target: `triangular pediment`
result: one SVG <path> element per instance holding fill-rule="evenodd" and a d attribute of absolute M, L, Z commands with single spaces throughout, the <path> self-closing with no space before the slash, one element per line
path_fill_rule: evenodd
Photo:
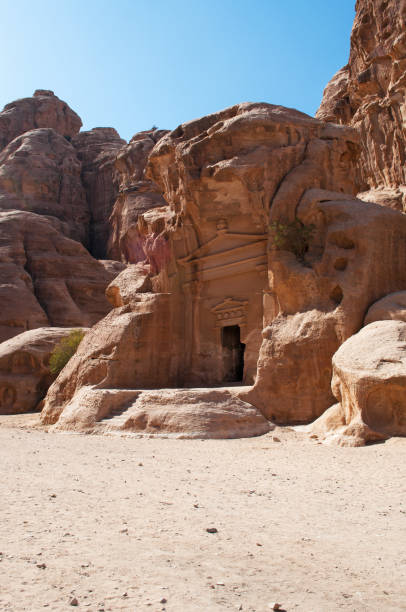
<path fill-rule="evenodd" d="M 187 256 L 179 259 L 179 263 L 185 264 L 197 260 L 201 260 L 218 255 L 222 255 L 235 249 L 239 249 L 259 243 L 266 242 L 267 238 L 265 234 L 248 234 L 232 232 L 219 232 L 217 235 L 204 244 L 194 250 Z"/>
<path fill-rule="evenodd" d="M 242 300 L 243 301 L 236 300 L 233 298 L 225 298 L 224 300 L 210 310 L 216 313 L 224 311 L 228 311 L 242 308 L 249 302 Z"/>

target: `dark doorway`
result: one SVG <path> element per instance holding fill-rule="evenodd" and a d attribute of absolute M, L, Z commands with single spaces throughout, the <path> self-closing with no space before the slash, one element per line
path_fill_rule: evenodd
<path fill-rule="evenodd" d="M 237 325 L 222 327 L 222 344 L 223 366 L 223 378 L 224 382 L 239 382 L 243 380 L 244 360 L 244 354 L 245 344 L 241 343 L 240 338 L 240 327 Z"/>

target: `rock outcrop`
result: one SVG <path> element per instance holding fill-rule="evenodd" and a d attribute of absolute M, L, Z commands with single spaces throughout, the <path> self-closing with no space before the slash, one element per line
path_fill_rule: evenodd
<path fill-rule="evenodd" d="M 322 414 L 332 402 L 330 383 L 332 371 L 331 358 L 339 346 L 362 327 L 365 314 L 369 306 L 379 298 L 406 286 L 406 272 L 403 263 L 406 253 L 406 217 L 401 213 L 373 204 L 348 199 L 342 194 L 331 194 L 317 190 L 309 190 L 304 196 L 298 210 L 298 216 L 307 226 L 313 223 L 315 230 L 304 262 L 297 261 L 295 254 L 284 251 L 273 251 L 270 265 L 273 276 L 273 287 L 278 310 L 277 315 L 263 331 L 263 340 L 259 356 L 257 377 L 253 388 L 244 398 L 259 407 L 268 418 L 281 423 L 307 422 Z"/>
<path fill-rule="evenodd" d="M 349 446 L 360 446 L 371 441 L 382 440 L 390 436 L 406 435 L 406 323 L 402 321 L 380 321 L 368 325 L 349 339 L 338 349 L 333 359 L 334 376 L 332 382 L 332 390 L 338 402 L 323 414 L 308 430 L 317 435 L 326 442 Z"/>
<path fill-rule="evenodd" d="M 73 430 L 91 433 L 117 433 L 184 438 L 217 439 L 248 437 L 262 435 L 270 431 L 271 427 L 269 423 L 257 409 L 239 399 L 235 388 L 195 389 L 165 389 L 136 391 L 117 389 L 105 389 L 101 392 L 93 387 L 82 387 L 80 393 L 67 405 L 56 426 L 55 430 Z"/>
<path fill-rule="evenodd" d="M 152 130 L 138 133 L 132 138 L 127 146 L 122 148 L 115 161 L 116 179 L 119 184 L 119 193 L 110 220 L 110 235 L 108 247 L 108 257 L 135 264 L 140 259 L 139 246 L 142 241 L 138 225 L 139 216 L 151 209 L 167 206 L 167 202 L 163 199 L 161 191 L 154 182 L 145 178 L 145 170 L 149 156 L 154 146 L 168 131 L 154 129 Z"/>
<path fill-rule="evenodd" d="M 406 109 L 405 97 L 406 77 L 406 32 L 405 28 L 406 0 L 358 0 L 356 4 L 356 15 L 351 36 L 351 50 L 348 64 L 336 74 L 326 87 L 321 105 L 316 116 L 320 119 L 353 126 L 360 132 L 362 152 L 358 165 L 358 181 L 364 194 L 359 197 L 406 211 L 406 179 L 405 152 L 406 138 L 404 124 Z"/>
<path fill-rule="evenodd" d="M 17 209 L 31 212 L 58 220 L 58 228 L 66 235 L 87 245 L 89 225 L 89 213 L 84 190 L 81 180 L 81 166 L 73 146 L 62 136 L 52 128 L 42 128 L 29 131 L 17 137 L 6 146 L 0 154 L 0 210 L 13 210 Z"/>
<path fill-rule="evenodd" d="M 120 150 L 126 145 L 126 141 L 121 138 L 114 128 L 95 128 L 89 131 L 81 132 L 73 139 L 72 143 L 77 151 L 79 159 L 82 163 L 82 178 L 86 193 L 91 218 L 90 226 L 89 249 L 95 258 L 105 258 L 109 236 L 109 219 L 118 191 L 117 181 L 115 179 L 115 160 Z"/>
<path fill-rule="evenodd" d="M 365 317 L 364 324 L 367 325 L 372 322 L 384 320 L 397 320 L 406 322 L 406 291 L 401 291 L 399 292 L 391 293 L 371 305 Z"/>
<path fill-rule="evenodd" d="M 319 308 L 323 314 L 333 311 L 341 300 L 337 278 L 323 280 L 323 287 L 329 295 L 312 294 L 319 273 L 284 253 L 292 272 L 291 279 L 283 278 L 281 261 L 269 247 L 269 219 L 277 219 L 289 223 L 306 204 L 308 189 L 319 188 L 320 200 L 349 199 L 340 193 L 332 195 L 325 190 L 354 191 L 353 165 L 358 149 L 356 134 L 351 129 L 322 123 L 296 111 L 265 104 L 242 104 L 181 126 L 159 140 L 150 153 L 145 178 L 154 181 L 163 192 L 168 205 L 153 208 L 138 216 L 132 253 L 137 264 L 124 271 L 109 287 L 108 294 L 116 308 L 89 332 L 87 340 L 49 390 L 42 415 L 44 422 L 57 424 L 67 406 L 80 406 L 86 411 L 86 402 L 91 401 L 93 413 L 102 414 L 106 389 L 128 389 L 228 386 L 229 382 L 254 383 L 263 326 L 278 315 L 287 318 L 295 307 L 302 311 Z M 326 206 L 326 213 L 314 205 L 320 236 L 313 254 L 315 267 L 319 262 L 329 222 L 324 217 L 343 220 L 349 211 Z M 331 334 L 322 339 L 326 343 L 323 386 L 325 409 L 330 402 L 328 373 L 331 369 L 331 357 L 337 347 L 332 316 Z M 330 270 L 336 260 L 347 256 L 346 244 L 340 244 L 340 227 L 335 227 L 336 242 L 320 266 Z M 290 286 L 291 304 L 287 299 L 289 281 L 298 280 L 303 295 L 296 298 Z M 316 374 L 308 369 L 306 387 L 314 387 Z M 353 200 L 347 207 L 365 207 L 369 206 Z M 257 402 L 268 418 L 270 409 Z M 312 330 L 313 351 L 318 334 Z M 371 205 L 376 215 L 383 209 Z M 305 411 L 299 404 L 298 411 L 302 418 Z M 84 390 L 85 386 L 93 389 L 89 396 Z M 315 415 L 313 408 L 305 418 Z M 287 392 L 281 385 L 281 397 Z"/>
<path fill-rule="evenodd" d="M 72 330 L 68 328 L 61 328 L 45 327 L 25 332 L 0 344 L 0 414 L 15 414 L 33 411 L 37 408 L 38 404 L 44 397 L 48 388 L 55 377 L 49 370 L 49 358 L 55 346 L 60 340 L 68 335 Z"/>
<path fill-rule="evenodd" d="M 118 273 L 120 265 L 96 261 L 81 244 L 64 236 L 57 228 L 58 222 L 34 213 L 19 211 L 0 212 L 0 342 L 33 328 L 50 326 L 75 327 L 90 327 L 108 313 L 111 307 L 105 296 L 105 288 Z"/>
<path fill-rule="evenodd" d="M 84 247 L 89 245 L 89 234 L 95 218 L 106 226 L 111 209 L 105 203 L 110 182 L 105 177 L 114 162 L 117 151 L 124 143 L 113 130 L 89 132 L 77 136 L 82 121 L 67 105 L 49 91 L 38 90 L 33 97 L 19 100 L 6 106 L 0 117 L 0 342 L 27 330 L 47 326 L 90 326 L 105 316 L 111 307 L 104 294 L 106 287 L 124 267 L 118 262 L 99 262 L 92 258 Z M 92 194 L 98 201 L 99 209 L 90 211 L 82 179 L 88 179 L 92 165 L 99 178 L 93 177 Z M 108 237 L 107 231 L 103 241 L 106 248 Z"/>
<path fill-rule="evenodd" d="M 59 99 L 52 91 L 46 90 L 36 90 L 32 97 L 20 99 L 6 105 L 0 115 L 0 150 L 19 135 L 37 128 L 52 128 L 62 136 L 69 140 L 78 133 L 82 124 L 81 120 L 77 114 L 64 102 Z"/>

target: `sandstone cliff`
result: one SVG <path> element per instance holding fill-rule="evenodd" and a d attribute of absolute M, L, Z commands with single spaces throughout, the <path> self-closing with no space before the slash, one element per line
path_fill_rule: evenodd
<path fill-rule="evenodd" d="M 0 114 L 0 252 L 0 342 L 28 330 L 45 326 L 90 326 L 107 314 L 111 307 L 104 294 L 107 286 L 123 267 L 119 262 L 100 262 L 94 259 L 85 248 L 90 246 L 89 236 L 96 225 L 97 212 L 90 208 L 86 195 L 87 184 L 83 179 L 89 169 L 91 155 L 99 162 L 108 147 L 106 136 L 99 147 L 86 134 L 77 137 L 82 121 L 67 105 L 49 91 L 39 90 L 33 96 L 8 104 Z M 106 226 L 111 207 L 105 207 L 99 193 L 98 208 Z M 79 146 L 79 152 L 72 144 L 73 140 L 76 144 L 87 141 L 87 158 Z M 116 150 L 125 144 L 114 131 Z M 101 163 L 100 174 L 105 170 Z"/>
<path fill-rule="evenodd" d="M 406 69 L 406 33 L 405 28 L 406 0 L 358 0 L 356 4 L 356 15 L 351 36 L 351 50 L 348 64 L 336 74 L 326 87 L 321 105 L 316 116 L 320 119 L 353 126 L 360 132 L 362 152 L 357 168 L 360 191 L 367 192 L 360 197 L 402 210 L 406 209 L 405 136 L 404 119 L 406 110 L 405 101 Z"/>
<path fill-rule="evenodd" d="M 72 143 L 77 151 L 79 159 L 82 163 L 82 180 L 85 187 L 91 223 L 90 222 L 89 247 L 93 255 L 98 258 L 105 258 L 110 230 L 109 225 L 109 219 L 117 194 L 117 184 L 114 171 L 116 157 L 126 143 L 113 128 L 95 128 L 90 131 L 81 132 L 73 139 Z"/>
<path fill-rule="evenodd" d="M 325 280 L 315 293 L 308 292 L 295 300 L 289 279 L 274 279 L 276 262 L 269 230 L 270 219 L 282 219 L 287 223 L 296 217 L 310 189 L 321 189 L 321 199 L 333 199 L 341 196 L 335 192 L 355 192 L 354 163 L 358 150 L 356 133 L 350 129 L 320 122 L 296 111 L 266 104 L 243 104 L 183 125 L 161 138 L 151 150 L 145 177 L 159 186 L 168 204 L 142 212 L 138 210 L 133 232 L 126 237 L 126 249 L 138 265 L 129 267 L 109 286 L 108 294 L 116 308 L 88 334 L 87 341 L 50 389 L 43 412 L 44 422 L 56 422 L 66 405 L 78 421 L 90 428 L 106 413 L 106 389 L 128 389 L 134 400 L 134 389 L 145 388 L 209 386 L 239 382 L 251 385 L 256 378 L 262 328 L 279 314 L 285 322 L 291 311 L 284 303 L 283 293 L 290 291 L 297 310 L 307 311 L 311 304 L 323 314 L 333 312 L 340 300 L 337 278 Z M 322 401 L 315 400 L 313 410 L 303 408 L 311 389 L 317 388 L 318 373 L 310 370 L 302 377 L 308 393 L 302 389 L 295 416 L 287 409 L 282 418 L 289 420 L 307 420 L 329 406 L 331 358 L 340 340 L 324 339 Z M 305 285 L 311 261 L 300 265 L 295 261 L 291 266 L 298 283 Z M 82 421 L 75 410 L 76 402 L 85 409 L 92 406 L 92 416 Z M 269 418 L 275 402 L 262 403 L 257 396 L 258 405 Z M 291 384 L 286 373 L 285 387 L 280 386 L 280 397 L 287 395 Z M 353 207 L 364 206 L 360 201 L 353 201 Z M 298 353 L 297 369 L 304 356 Z M 318 343 L 315 329 L 312 342 Z M 129 402 L 125 394 L 120 401 Z"/>
<path fill-rule="evenodd" d="M 402 114 L 403 24 L 406 3 L 358 1 L 349 64 L 330 82 L 316 120 L 293 109 L 262 103 L 244 103 L 184 124 L 169 132 L 155 129 L 137 133 L 127 145 L 111 127 L 81 132 L 70 109 L 47 91 L 15 104 L 0 114 L 3 148 L 0 152 L 0 297 L 4 305 L 0 325 L 3 340 L 39 326 L 86 326 L 91 327 L 79 349 L 47 391 L 41 421 L 58 429 L 197 437 L 225 437 L 258 435 L 272 428 L 271 423 L 306 423 L 322 415 L 312 429 L 342 444 L 358 444 L 404 432 L 404 410 L 400 405 L 397 372 L 386 405 L 379 387 L 396 371 L 387 366 L 381 377 L 368 374 L 376 362 L 386 363 L 389 352 L 369 350 L 378 336 L 399 352 L 397 342 L 404 334 L 397 321 L 382 325 L 380 319 L 405 319 L 404 296 L 406 289 L 406 216 L 402 214 L 404 186 Z M 14 347 L 4 346 L 6 383 L 19 367 L 22 334 Z M 371 408 L 364 396 L 370 387 L 380 401 Z M 370 320 L 378 320 L 379 332 L 359 331 Z M 10 410 L 10 391 L 4 392 L 2 403 Z M 20 117 L 22 108 L 29 108 L 27 121 Z M 25 398 L 31 397 L 24 372 Z M 32 362 L 29 350 L 23 364 Z M 112 260 L 95 260 L 106 255 Z"/>
<path fill-rule="evenodd" d="M 166 202 L 163 198 L 161 192 L 155 183 L 145 178 L 145 171 L 149 156 L 155 145 L 168 131 L 153 129 L 134 135 L 127 146 L 123 147 L 118 154 L 115 161 L 116 179 L 119 185 L 119 191 L 110 220 L 110 232 L 108 246 L 108 257 L 135 264 L 139 259 L 138 249 L 139 235 L 137 224 L 139 216 L 151 209 L 166 206 Z"/>
<path fill-rule="evenodd" d="M 6 146 L 9 142 L 18 136 L 28 131 L 39 128 L 51 128 L 70 141 L 74 135 L 78 133 L 82 124 L 81 120 L 77 114 L 64 102 L 59 99 L 52 91 L 46 90 L 36 90 L 31 98 L 26 98 L 17 100 L 6 105 L 0 115 L 0 150 Z"/>

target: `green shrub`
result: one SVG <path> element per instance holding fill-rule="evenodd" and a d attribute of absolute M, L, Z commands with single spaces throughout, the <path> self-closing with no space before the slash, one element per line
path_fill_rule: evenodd
<path fill-rule="evenodd" d="M 83 331 L 79 329 L 73 330 L 55 346 L 51 354 L 49 364 L 50 370 L 52 374 L 58 375 L 76 351 L 84 335 Z"/>
<path fill-rule="evenodd" d="M 314 224 L 306 225 L 297 218 L 295 220 L 289 223 L 275 222 L 270 224 L 270 228 L 272 233 L 273 243 L 277 250 L 286 250 L 292 252 L 296 256 L 297 260 L 303 262 L 305 255 L 308 250 L 315 228 Z"/>

